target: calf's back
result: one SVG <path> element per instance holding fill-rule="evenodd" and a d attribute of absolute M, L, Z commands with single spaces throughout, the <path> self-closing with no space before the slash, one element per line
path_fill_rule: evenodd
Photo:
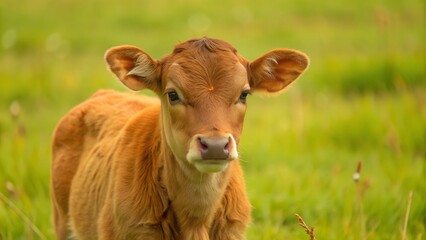
<path fill-rule="evenodd" d="M 117 151 L 126 154 L 134 154 L 141 157 L 141 150 L 146 149 L 158 148 L 158 146 L 152 146 L 155 138 L 160 138 L 157 126 L 159 110 L 159 101 L 154 98 L 119 93 L 112 91 L 99 91 L 86 101 L 73 109 L 61 120 L 55 131 L 53 142 L 52 173 L 52 195 L 55 213 L 54 219 L 56 224 L 65 230 L 69 227 L 74 228 L 81 228 L 76 232 L 84 232 L 94 237 L 98 235 L 97 229 L 93 227 L 99 218 L 106 199 L 109 186 L 109 182 L 113 181 L 112 160 Z M 138 138 L 134 142 L 122 139 L 126 132 L 137 133 Z M 140 122 L 136 127 L 131 124 L 134 117 Z M 124 149 L 118 149 L 121 145 Z"/>

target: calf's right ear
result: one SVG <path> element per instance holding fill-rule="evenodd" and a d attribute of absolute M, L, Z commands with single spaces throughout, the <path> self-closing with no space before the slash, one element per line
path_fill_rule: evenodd
<path fill-rule="evenodd" d="M 133 90 L 141 90 L 146 88 L 151 90 L 157 92 L 159 88 L 159 76 L 160 68 L 158 62 L 152 59 L 148 54 L 136 47 L 132 46 L 120 46 L 109 49 L 105 54 L 105 59 L 110 69 L 124 85 Z"/>

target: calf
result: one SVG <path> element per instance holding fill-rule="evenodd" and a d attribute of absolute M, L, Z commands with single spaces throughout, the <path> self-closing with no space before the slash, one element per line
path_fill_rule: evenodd
<path fill-rule="evenodd" d="M 51 187 L 56 235 L 58 239 L 74 238 L 82 239 L 244 239 L 244 233 L 250 221 L 250 206 L 246 194 L 242 170 L 238 160 L 238 146 L 245 116 L 247 95 L 254 91 L 278 93 L 298 77 L 308 66 L 308 56 L 295 50 L 279 49 L 269 52 L 252 62 L 247 61 L 228 43 L 218 39 L 202 38 L 187 41 L 177 45 L 172 53 L 159 60 L 152 59 L 147 53 L 133 46 L 119 46 L 106 51 L 105 58 L 110 69 L 123 84 L 134 90 L 148 89 L 157 94 L 158 98 L 119 93 L 112 91 L 101 91 L 73 109 L 60 122 L 54 132 L 51 177 Z"/>

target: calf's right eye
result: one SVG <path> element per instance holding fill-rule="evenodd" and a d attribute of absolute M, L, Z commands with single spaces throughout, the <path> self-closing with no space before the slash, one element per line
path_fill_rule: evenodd
<path fill-rule="evenodd" d="M 178 92 L 172 91 L 171 91 L 167 93 L 169 101 L 170 104 L 173 105 L 181 102 L 181 101 L 178 94 L 176 93 Z"/>

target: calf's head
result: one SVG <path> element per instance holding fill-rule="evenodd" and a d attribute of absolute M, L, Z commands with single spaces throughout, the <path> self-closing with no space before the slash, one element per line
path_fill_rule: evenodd
<path fill-rule="evenodd" d="M 306 55 L 298 51 L 285 49 L 277 49 L 269 52 L 254 61 L 250 62 L 245 59 L 228 43 L 218 39 L 203 38 L 186 41 L 177 45 L 172 53 L 159 60 L 155 60 L 139 48 L 131 46 L 121 46 L 112 48 L 106 52 L 105 58 L 112 72 L 130 89 L 139 90 L 146 88 L 153 91 L 160 97 L 162 105 L 161 118 L 164 133 L 167 143 L 181 166 L 186 167 L 194 167 L 201 172 L 216 172 L 224 170 L 232 160 L 238 158 L 237 146 L 241 135 L 246 108 L 246 98 L 251 92 L 261 91 L 269 93 L 278 93 L 298 77 L 307 68 L 309 61 Z"/>

